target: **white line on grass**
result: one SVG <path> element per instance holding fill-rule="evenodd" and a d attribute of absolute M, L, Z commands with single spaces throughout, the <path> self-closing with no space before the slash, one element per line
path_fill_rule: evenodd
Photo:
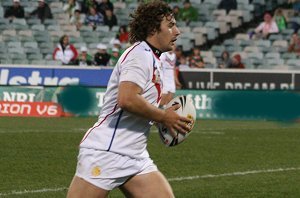
<path fill-rule="evenodd" d="M 5 130 L 1 130 L 0 128 L 0 134 L 18 133 L 85 133 L 88 129 L 73 128 L 70 128 L 66 129 L 58 129 L 60 130 L 54 129 L 46 129 L 48 130 L 40 129 L 21 129 Z"/>
<path fill-rule="evenodd" d="M 225 133 L 226 132 L 216 131 L 205 131 L 199 130 L 201 131 L 192 131 L 193 134 L 201 134 L 208 135 L 206 134 L 211 135 L 224 135 Z M 158 130 L 152 130 L 151 133 L 158 133 Z"/>
<path fill-rule="evenodd" d="M 267 169 L 263 170 L 256 170 L 240 172 L 236 172 L 219 174 L 196 175 L 194 176 L 180 177 L 170 178 L 167 180 L 171 182 L 175 181 L 194 180 L 198 179 L 215 178 L 223 177 L 240 176 L 255 174 L 268 173 L 273 173 L 291 171 L 299 171 L 300 167 L 291 167 L 289 168 Z M 0 198 L 1 196 L 20 195 L 34 193 L 52 192 L 56 192 L 66 190 L 69 188 L 63 187 L 60 188 L 46 188 L 34 190 L 28 190 L 18 191 L 14 190 L 10 192 L 4 193 L 0 193 Z"/>
<path fill-rule="evenodd" d="M 0 196 L 4 196 L 19 195 L 27 194 L 36 193 L 51 192 L 56 192 L 66 190 L 69 188 L 63 187 L 59 188 L 45 188 L 34 190 L 30 190 L 16 191 L 14 190 L 10 192 L 6 193 L 0 193 Z"/>
<path fill-rule="evenodd" d="M 168 181 L 175 181 L 192 180 L 209 178 L 229 177 L 232 176 L 241 176 L 253 174 L 268 173 L 284 172 L 289 171 L 296 171 L 300 170 L 300 167 L 293 167 L 289 168 L 282 168 L 274 169 L 256 170 L 240 172 L 236 172 L 219 174 L 197 175 L 193 176 L 181 177 L 169 178 Z"/>

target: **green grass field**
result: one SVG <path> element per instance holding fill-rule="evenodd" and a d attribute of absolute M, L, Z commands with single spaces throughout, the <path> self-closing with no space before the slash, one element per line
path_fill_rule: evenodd
<path fill-rule="evenodd" d="M 172 148 L 167 148 L 161 143 L 157 133 L 151 133 L 148 148 L 153 159 L 160 169 L 170 181 L 176 197 L 189 198 L 209 197 L 214 198 L 223 197 L 227 198 L 238 197 L 279 197 L 300 197 L 300 124 L 288 124 L 260 121 L 212 121 L 205 120 L 197 122 L 196 126 L 189 138 L 179 146 Z M 74 174 L 79 143 L 86 130 L 95 122 L 96 118 L 53 118 L 49 119 L 41 118 L 6 118 L 0 117 L 0 197 L 51 198 L 65 197 L 68 186 Z M 116 189 L 110 193 L 110 197 L 125 197 Z M 153 127 L 153 132 L 157 131 Z"/>

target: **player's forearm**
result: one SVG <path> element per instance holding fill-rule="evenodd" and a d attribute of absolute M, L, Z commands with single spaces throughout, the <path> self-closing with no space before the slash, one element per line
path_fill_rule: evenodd
<path fill-rule="evenodd" d="M 165 112 L 165 111 L 160 109 L 156 107 L 150 103 L 144 98 L 140 94 L 144 91 L 138 85 L 132 82 L 126 81 L 125 82 L 121 82 L 119 86 L 118 99 L 118 106 L 124 110 L 134 114 L 138 116 L 144 117 L 144 118 L 158 122 L 162 122 L 164 118 Z"/>
<path fill-rule="evenodd" d="M 145 118 L 151 120 L 158 122 L 162 122 L 164 117 L 165 111 L 158 108 L 146 101 L 141 95 L 137 94 L 134 96 L 127 96 L 127 98 L 121 99 L 118 100 L 118 106 L 124 110 L 137 115 Z"/>

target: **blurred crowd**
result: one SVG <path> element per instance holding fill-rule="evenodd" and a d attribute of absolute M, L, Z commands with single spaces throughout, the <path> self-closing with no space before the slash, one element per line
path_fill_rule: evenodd
<path fill-rule="evenodd" d="M 82 46 L 77 50 L 74 45 L 69 42 L 69 35 L 64 35 L 60 38 L 59 42 L 53 52 L 53 59 L 61 61 L 65 65 L 77 65 L 114 66 L 122 53 L 128 46 L 129 34 L 126 25 L 121 25 L 117 35 L 111 42 L 109 46 L 102 43 L 97 44 L 97 53 L 91 54 L 86 46 Z M 111 28 L 118 25 L 118 19 L 114 12 L 114 5 L 108 0 L 84 0 L 79 2 L 76 0 L 68 0 L 63 6 L 64 12 L 68 14 L 70 24 L 75 25 L 78 31 L 84 26 L 89 26 L 95 30 L 97 26 L 107 26 Z M 274 13 L 266 12 L 263 17 L 262 22 L 252 31 L 248 34 L 250 39 L 267 39 L 270 35 L 279 33 L 287 28 L 287 20 L 280 7 Z M 12 0 L 12 5 L 5 10 L 4 17 L 12 20 L 15 18 L 30 18 L 32 17 L 39 18 L 42 22 L 46 19 L 52 19 L 53 17 L 50 7 L 45 0 L 38 0 L 38 5 L 33 11 L 26 15 L 22 6 L 20 0 Z M 205 68 L 206 66 L 201 53 L 201 49 L 194 45 L 189 52 L 184 52 L 179 45 L 175 51 L 177 60 L 175 65 L 179 68 Z M 185 22 L 188 26 L 191 21 L 199 21 L 199 16 L 198 11 L 189 0 L 182 1 L 181 7 L 177 5 L 173 7 L 174 15 L 177 21 Z M 221 58 L 218 62 L 215 68 L 246 68 L 243 62 L 241 54 L 231 54 L 225 50 L 222 54 Z M 288 51 L 293 53 L 300 54 L 300 40 L 297 32 L 300 26 L 296 23 L 292 24 L 295 32 L 290 39 Z M 221 0 L 217 9 L 224 9 L 227 13 L 231 10 L 237 9 L 237 0 Z M 295 13 L 299 13 L 300 7 L 300 2 L 289 0 L 288 3 L 290 3 L 295 11 Z M 181 2 L 174 0 L 169 0 L 169 2 Z"/>

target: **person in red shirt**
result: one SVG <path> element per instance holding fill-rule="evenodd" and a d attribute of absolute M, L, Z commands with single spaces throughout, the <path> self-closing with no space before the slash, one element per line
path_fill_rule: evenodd
<path fill-rule="evenodd" d="M 228 64 L 228 68 L 237 69 L 244 69 L 245 67 L 246 66 L 242 63 L 241 56 L 238 54 L 237 54 L 233 56 L 231 60 L 229 66 Z"/>
<path fill-rule="evenodd" d="M 119 31 L 118 36 L 117 36 L 121 43 L 128 43 L 129 39 L 129 31 L 128 33 L 126 25 L 121 25 Z"/>

